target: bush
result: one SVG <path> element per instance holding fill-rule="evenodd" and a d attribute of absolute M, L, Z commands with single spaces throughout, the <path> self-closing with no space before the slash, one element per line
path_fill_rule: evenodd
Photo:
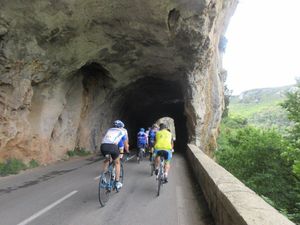
<path fill-rule="evenodd" d="M 28 169 L 29 168 L 34 168 L 39 166 L 39 164 L 36 160 L 32 159 L 29 163 Z"/>
<path fill-rule="evenodd" d="M 8 159 L 5 163 L 0 163 L 0 174 L 1 176 L 5 176 L 11 174 L 17 174 L 18 172 L 27 168 L 25 164 L 20 160 L 13 158 L 12 159 Z"/>

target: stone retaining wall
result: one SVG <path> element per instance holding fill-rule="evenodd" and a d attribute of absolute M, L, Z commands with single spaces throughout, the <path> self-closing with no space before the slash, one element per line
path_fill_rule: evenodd
<path fill-rule="evenodd" d="M 189 144 L 187 150 L 190 164 L 201 187 L 207 201 L 208 205 L 217 225 L 293 225 L 293 223 L 271 206 L 265 202 L 265 201 L 222 167 L 216 163 L 197 147 L 194 145 Z"/>

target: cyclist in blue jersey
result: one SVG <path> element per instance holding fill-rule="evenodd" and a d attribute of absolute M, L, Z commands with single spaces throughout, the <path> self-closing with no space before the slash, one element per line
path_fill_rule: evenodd
<path fill-rule="evenodd" d="M 137 155 L 137 159 L 139 162 L 139 153 L 143 148 L 145 152 L 145 150 L 148 144 L 148 137 L 146 133 L 145 134 L 145 130 L 144 128 L 140 128 L 140 130 L 137 135 L 137 149 L 138 147 Z"/>
<path fill-rule="evenodd" d="M 119 143 L 123 137 L 127 135 L 126 129 L 122 129 L 124 128 L 124 123 L 119 120 L 115 120 L 113 124 L 113 128 L 109 128 L 105 134 L 104 138 L 103 138 L 101 146 L 100 145 L 101 153 L 104 155 L 102 156 L 111 155 L 112 160 L 114 160 L 116 171 L 116 180 L 115 178 L 116 184 L 116 188 L 119 189 L 122 187 L 122 183 L 119 181 L 120 175 L 120 156 L 119 158 L 120 152 L 118 146 Z M 103 172 L 106 172 L 108 168 L 109 163 L 109 159 L 105 159 L 103 165 Z M 128 140 L 124 141 L 124 147 L 127 152 L 128 150 Z"/>
<path fill-rule="evenodd" d="M 156 133 L 159 129 L 159 126 L 157 124 L 153 124 L 151 129 L 150 129 L 148 137 L 149 149 L 150 159 L 149 157 L 150 162 L 153 160 L 152 155 L 153 155 L 155 140 Z"/>

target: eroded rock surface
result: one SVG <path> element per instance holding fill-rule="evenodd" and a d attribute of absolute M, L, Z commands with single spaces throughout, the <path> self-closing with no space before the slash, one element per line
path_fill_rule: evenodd
<path fill-rule="evenodd" d="M 94 151 L 98 149 L 103 133 L 113 119 L 119 118 L 124 119 L 129 130 L 134 134 L 141 124 L 147 126 L 160 117 L 167 116 L 174 118 L 177 132 L 177 140 L 181 139 L 183 143 L 189 141 L 196 144 L 208 152 L 214 146 L 223 106 L 223 84 L 224 78 L 221 72 L 221 54 L 218 48 L 219 41 L 237 4 L 237 0 L 136 0 L 34 0 L 30 1 L 14 0 L 1 0 L 0 6 L 0 159 L 14 157 L 29 160 L 33 158 L 43 163 L 59 160 L 68 150 L 78 146 Z"/>

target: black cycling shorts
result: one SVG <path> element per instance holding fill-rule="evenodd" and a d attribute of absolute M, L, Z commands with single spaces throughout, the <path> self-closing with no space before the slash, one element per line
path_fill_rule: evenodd
<path fill-rule="evenodd" d="M 114 160 L 119 157 L 120 153 L 118 146 L 114 144 L 108 144 L 104 143 L 103 145 L 102 143 L 100 148 L 102 155 L 103 153 L 103 156 L 107 155 L 111 155 L 112 159 Z"/>

